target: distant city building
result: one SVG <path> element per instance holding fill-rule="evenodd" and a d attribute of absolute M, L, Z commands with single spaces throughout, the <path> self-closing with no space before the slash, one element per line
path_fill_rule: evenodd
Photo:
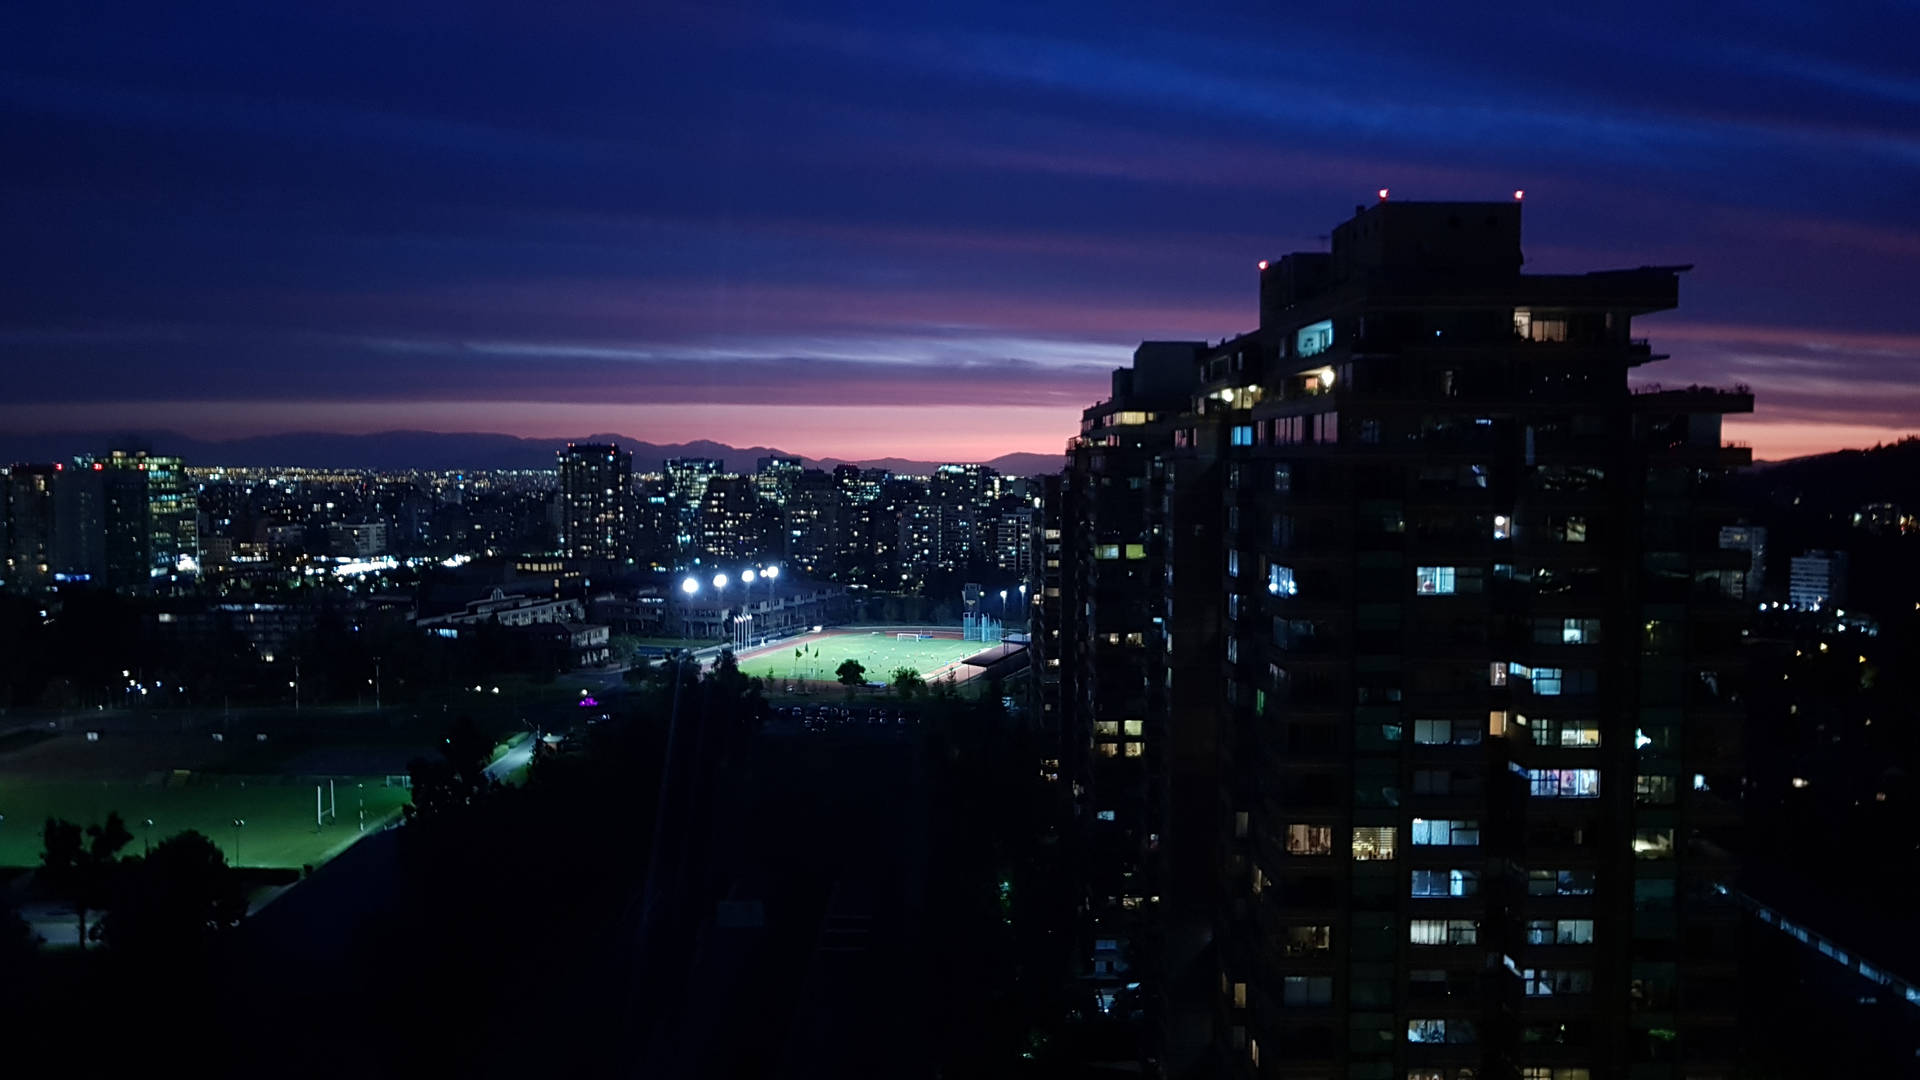
<path fill-rule="evenodd" d="M 707 560 L 742 560 L 759 556 L 761 547 L 759 500 L 752 477 L 729 474 L 708 477 L 697 515 L 697 547 Z"/>
<path fill-rule="evenodd" d="M 155 455 L 143 450 L 111 450 L 104 462 L 108 469 L 129 469 L 145 473 L 149 506 L 150 548 L 153 577 L 163 577 L 194 569 L 199 556 L 196 500 L 181 459 L 177 456 Z"/>
<path fill-rule="evenodd" d="M 632 468 L 631 454 L 611 444 L 569 444 L 559 455 L 561 514 L 560 548 L 567 557 L 614 561 L 626 559 L 628 552 L 628 521 Z"/>
<path fill-rule="evenodd" d="M 1748 562 L 1744 579 L 1744 597 L 1757 598 L 1763 590 L 1766 565 L 1766 549 L 1767 531 L 1765 527 L 1745 524 L 1723 526 L 1719 533 L 1719 547 L 1723 550 L 1743 551 L 1748 553 Z"/>
<path fill-rule="evenodd" d="M 1840 607 L 1847 603 L 1848 555 L 1844 552 L 1813 550 L 1790 559 L 1789 606 L 1805 610 Z"/>
<path fill-rule="evenodd" d="M 776 506 L 783 507 L 805 469 L 803 461 L 799 457 L 770 456 L 758 458 L 754 478 L 754 486 L 760 497 L 767 500 Z"/>
<path fill-rule="evenodd" d="M 821 470 L 806 470 L 795 479 L 783 506 L 782 541 L 786 560 L 809 576 L 835 577 L 844 564 L 838 558 L 838 543 L 847 508 L 833 476 Z"/>
<path fill-rule="evenodd" d="M 1915 519 L 1913 515 L 1904 514 L 1898 504 L 1887 501 L 1862 505 L 1853 515 L 1852 523 L 1855 527 L 1871 533 L 1882 535 L 1915 532 Z"/>
<path fill-rule="evenodd" d="M 147 475 L 137 469 L 109 468 L 104 461 L 82 456 L 59 474 L 55 484 L 54 545 L 55 574 L 101 587 L 118 590 L 144 587 L 150 579 L 152 543 Z"/>
<path fill-rule="evenodd" d="M 0 490 L 0 500 L 5 502 L 5 536 L 3 576 L 5 585 L 22 589 L 36 589 L 50 582 L 54 573 L 55 523 L 55 484 L 62 467 L 58 464 L 16 465 L 6 471 L 4 490 Z"/>
<path fill-rule="evenodd" d="M 1030 509 L 1001 511 L 996 515 L 993 549 L 993 563 L 997 569 L 1023 576 L 1028 575 L 1032 568 L 1032 523 L 1033 513 Z"/>
<path fill-rule="evenodd" d="M 384 523 L 337 523 L 328 525 L 329 544 L 333 555 L 344 558 L 365 559 L 388 554 L 388 526 Z"/>
<path fill-rule="evenodd" d="M 724 470 L 722 462 L 716 459 L 698 458 L 676 458 L 664 460 L 663 470 L 674 498 L 690 514 L 698 508 L 705 494 L 708 482 L 713 477 L 721 474 Z"/>

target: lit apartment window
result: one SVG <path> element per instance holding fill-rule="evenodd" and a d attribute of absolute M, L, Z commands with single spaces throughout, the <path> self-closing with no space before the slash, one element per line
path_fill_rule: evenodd
<path fill-rule="evenodd" d="M 1331 320 L 1323 320 L 1298 329 L 1296 336 L 1296 356 L 1304 358 L 1312 356 L 1325 351 L 1332 346 L 1334 338 L 1334 328 Z"/>
<path fill-rule="evenodd" d="M 1451 898 L 1476 896 L 1479 891 L 1480 871 L 1468 869 L 1439 869 L 1435 870 L 1414 870 L 1411 877 L 1410 896 L 1417 898 Z"/>
<path fill-rule="evenodd" d="M 1124 743 L 1124 756 L 1129 758 L 1142 756 L 1144 747 L 1143 743 L 1136 741 L 1129 741 Z"/>
<path fill-rule="evenodd" d="M 1540 798 L 1597 798 L 1600 794 L 1600 784 L 1599 771 L 1594 769 L 1530 769 L 1528 773 L 1530 795 Z"/>
<path fill-rule="evenodd" d="M 1674 834 L 1671 828 L 1664 829 L 1641 829 L 1636 831 L 1632 841 L 1633 852 L 1637 858 L 1652 859 L 1662 859 L 1671 858 L 1674 853 Z"/>
<path fill-rule="evenodd" d="M 1247 1008 L 1247 986 L 1245 982 L 1234 982 L 1232 986 L 1231 999 L 1234 1008 Z"/>
<path fill-rule="evenodd" d="M 1416 568 L 1416 595 L 1453 595 L 1456 590 L 1456 570 L 1452 567 L 1422 566 Z"/>
<path fill-rule="evenodd" d="M 1230 443 L 1234 446 L 1253 446 L 1253 425 L 1233 425 L 1230 430 Z"/>
<path fill-rule="evenodd" d="M 1328 976 L 1286 976 L 1283 980 L 1282 1004 L 1293 1006 L 1323 1006 L 1332 1004 L 1333 979 Z"/>
<path fill-rule="evenodd" d="M 1138 737 L 1143 735 L 1143 721 L 1135 719 L 1133 720 L 1126 720 L 1122 722 L 1122 730 L 1125 735 L 1133 737 Z"/>
<path fill-rule="evenodd" d="M 1408 1020 L 1407 1039 L 1409 1043 L 1435 1043 L 1470 1044 L 1476 1041 L 1475 1030 L 1471 1021 L 1459 1018 L 1435 1018 L 1427 1019 L 1415 1018 Z"/>
<path fill-rule="evenodd" d="M 1521 1069 L 1521 1080 L 1590 1080 L 1591 1074 L 1589 1068 L 1581 1067 L 1526 1066 Z"/>
<path fill-rule="evenodd" d="M 1594 890 L 1594 875 L 1592 871 L 1578 870 L 1533 870 L 1528 872 L 1528 894 L 1538 896 L 1567 895 L 1591 895 Z"/>
<path fill-rule="evenodd" d="M 1428 819 L 1415 817 L 1412 823 L 1412 843 L 1416 846 L 1477 846 L 1479 842 L 1479 826 L 1476 820 Z"/>
<path fill-rule="evenodd" d="M 1297 595 L 1298 589 L 1294 570 L 1290 567 L 1274 565 L 1268 568 L 1268 590 L 1270 594 L 1289 597 Z"/>
<path fill-rule="evenodd" d="M 1284 927 L 1282 944 L 1284 954 L 1290 956 L 1301 956 L 1327 952 L 1331 947 L 1331 927 L 1327 925 L 1297 925 Z"/>
<path fill-rule="evenodd" d="M 1128 560 L 1140 560 L 1146 558 L 1146 549 L 1144 544 L 1136 543 L 1124 544 L 1124 557 Z"/>
<path fill-rule="evenodd" d="M 1589 945 L 1593 943 L 1594 923 L 1593 919 L 1531 919 L 1526 924 L 1526 940 L 1528 945 Z"/>
<path fill-rule="evenodd" d="M 1492 737 L 1506 736 L 1509 716 L 1507 710 L 1490 710 L 1488 717 L 1488 734 Z"/>
<path fill-rule="evenodd" d="M 1285 849 L 1289 855 L 1326 855 L 1332 853 L 1331 827 L 1307 824 L 1288 824 L 1286 832 Z"/>
<path fill-rule="evenodd" d="M 1677 786 L 1677 777 L 1665 775 L 1642 775 L 1636 776 L 1635 802 L 1640 804 L 1653 805 L 1671 804 L 1675 801 Z"/>
<path fill-rule="evenodd" d="M 1489 666 L 1489 685 L 1495 687 L 1507 686 L 1510 672 L 1508 661 L 1492 661 Z"/>
<path fill-rule="evenodd" d="M 1523 969 L 1521 973 L 1524 995 L 1530 997 L 1545 997 L 1589 994 L 1592 989 L 1592 972 L 1585 969 Z"/>
<path fill-rule="evenodd" d="M 1229 550 L 1227 553 L 1227 572 L 1230 577 L 1238 577 L 1240 570 L 1240 558 L 1238 550 Z"/>
<path fill-rule="evenodd" d="M 1351 854 L 1354 861 L 1370 861 L 1391 860 L 1396 857 L 1397 845 L 1397 827 L 1357 827 L 1352 831 Z"/>
<path fill-rule="evenodd" d="M 1477 945 L 1477 922 L 1471 919 L 1414 919 L 1409 922 L 1411 944 L 1417 946 Z"/>

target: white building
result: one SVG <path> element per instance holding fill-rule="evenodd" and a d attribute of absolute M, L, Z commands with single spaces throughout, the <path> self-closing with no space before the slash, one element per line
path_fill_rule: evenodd
<path fill-rule="evenodd" d="M 1810 551 L 1790 560 L 1789 606 L 1805 610 L 1837 607 L 1845 604 L 1848 561 L 1846 552 Z"/>

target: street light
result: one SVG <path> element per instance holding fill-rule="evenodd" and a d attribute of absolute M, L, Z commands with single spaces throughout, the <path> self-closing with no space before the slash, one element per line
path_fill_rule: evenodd
<path fill-rule="evenodd" d="M 750 585 L 756 580 L 756 572 L 750 568 L 742 571 L 741 578 L 744 584 Z"/>
<path fill-rule="evenodd" d="M 240 850 L 241 831 L 246 824 L 245 819 L 233 819 L 233 825 L 235 833 L 234 856 L 234 865 L 236 869 L 241 866 Z"/>
<path fill-rule="evenodd" d="M 691 596 L 697 593 L 700 587 L 699 583 L 693 576 L 688 576 L 681 582 L 681 591 L 686 595 Z"/>

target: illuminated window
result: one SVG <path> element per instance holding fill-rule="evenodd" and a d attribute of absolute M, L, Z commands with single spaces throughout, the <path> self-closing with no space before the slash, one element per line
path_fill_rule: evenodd
<path fill-rule="evenodd" d="M 1475 1030 L 1471 1021 L 1459 1018 L 1408 1019 L 1407 1040 L 1411 1043 L 1434 1043 L 1469 1044 L 1476 1041 Z"/>
<path fill-rule="evenodd" d="M 1553 895 L 1591 895 L 1594 890 L 1594 876 L 1592 871 L 1576 870 L 1555 870 L 1550 869 L 1528 871 L 1528 895 L 1548 896 Z"/>
<path fill-rule="evenodd" d="M 1116 735 L 1120 734 L 1118 721 L 1110 720 L 1096 720 L 1094 723 L 1095 733 L 1099 735 Z"/>
<path fill-rule="evenodd" d="M 1521 973 L 1524 995 L 1530 997 L 1544 997 L 1589 994 L 1592 989 L 1592 972 L 1585 969 L 1523 969 Z"/>
<path fill-rule="evenodd" d="M 1636 831 L 1632 841 L 1633 852 L 1637 858 L 1652 859 L 1662 859 L 1671 858 L 1674 853 L 1674 836 L 1672 828 L 1665 829 L 1641 829 Z"/>
<path fill-rule="evenodd" d="M 1114 757 L 1118 755 L 1118 748 L 1117 744 L 1110 742 L 1104 742 L 1096 744 L 1096 751 L 1100 757 Z"/>
<path fill-rule="evenodd" d="M 1396 856 L 1397 844 L 1397 827 L 1356 827 L 1353 831 L 1351 846 L 1352 858 L 1357 861 L 1393 860 Z"/>
<path fill-rule="evenodd" d="M 1506 710 L 1490 710 L 1488 720 L 1488 735 L 1494 737 L 1506 736 L 1508 723 L 1508 714 Z"/>
<path fill-rule="evenodd" d="M 1446 898 L 1475 896 L 1479 893 L 1480 874 L 1478 870 L 1464 869 L 1438 869 L 1434 870 L 1414 870 L 1411 877 L 1410 896 L 1417 898 Z"/>
<path fill-rule="evenodd" d="M 1477 945 L 1477 922 L 1471 919 L 1414 919 L 1409 922 L 1411 944 L 1417 946 Z"/>
<path fill-rule="evenodd" d="M 1331 827 L 1306 824 L 1288 824 L 1286 834 L 1285 849 L 1289 855 L 1326 855 L 1332 853 Z"/>
<path fill-rule="evenodd" d="M 1597 798 L 1600 794 L 1600 782 L 1599 771 L 1594 769 L 1528 769 L 1530 795 L 1540 798 Z"/>
<path fill-rule="evenodd" d="M 1298 589 L 1294 571 L 1291 567 L 1275 565 L 1269 567 L 1267 588 L 1270 594 L 1289 597 L 1297 595 Z"/>
<path fill-rule="evenodd" d="M 1139 720 L 1127 720 L 1122 722 L 1122 726 L 1124 734 L 1135 737 L 1143 735 L 1143 721 Z"/>
<path fill-rule="evenodd" d="M 1095 546 L 1095 559 L 1106 560 L 1120 559 L 1121 555 L 1121 547 L 1117 544 L 1104 544 Z"/>
<path fill-rule="evenodd" d="M 1124 753 L 1124 757 L 1138 757 L 1142 755 L 1143 751 L 1143 743 L 1136 741 L 1129 741 L 1124 744 L 1125 748 Z"/>
<path fill-rule="evenodd" d="M 1331 945 L 1331 927 L 1327 925 L 1297 925 L 1284 928 L 1282 939 L 1283 952 L 1289 956 L 1301 956 L 1330 951 Z"/>
<path fill-rule="evenodd" d="M 1332 346 L 1334 339 L 1334 329 L 1331 320 L 1323 320 L 1298 329 L 1296 336 L 1296 355 L 1303 358 L 1312 356 L 1325 351 Z"/>
<path fill-rule="evenodd" d="M 1146 558 L 1146 549 L 1144 544 L 1132 543 L 1124 545 L 1124 555 L 1127 560 L 1138 560 Z"/>
<path fill-rule="evenodd" d="M 1416 595 L 1450 595 L 1456 592 L 1456 572 L 1454 567 L 1435 567 L 1424 566 L 1416 568 Z"/>
<path fill-rule="evenodd" d="M 1332 1001 L 1333 979 L 1328 976 L 1285 976 L 1283 980 L 1282 1004 L 1293 1006 L 1330 1005 Z"/>
<path fill-rule="evenodd" d="M 1231 996 L 1233 1008 L 1245 1008 L 1247 1004 L 1247 986 L 1245 982 L 1233 982 Z"/>
<path fill-rule="evenodd" d="M 1479 827 L 1476 820 L 1425 819 L 1415 817 L 1412 823 L 1412 843 L 1416 846 L 1477 846 L 1479 842 Z"/>

